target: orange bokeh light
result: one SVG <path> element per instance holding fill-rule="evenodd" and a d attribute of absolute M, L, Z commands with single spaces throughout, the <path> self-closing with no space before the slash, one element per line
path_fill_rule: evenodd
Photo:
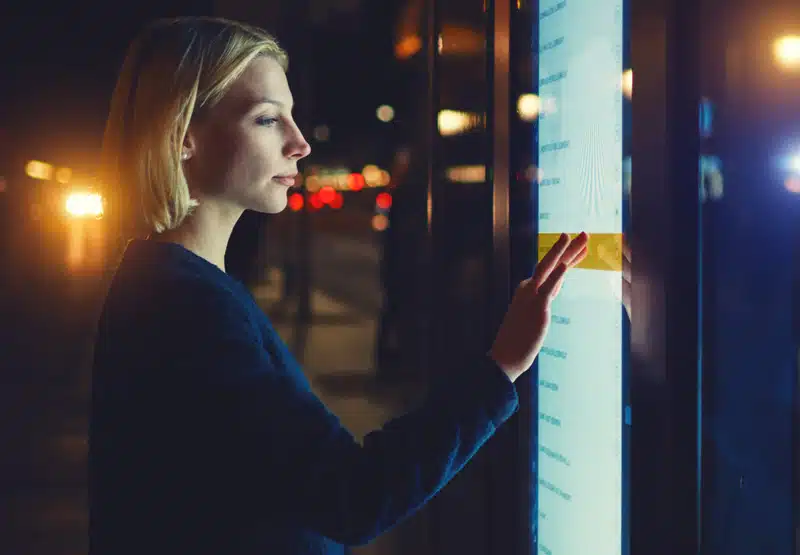
<path fill-rule="evenodd" d="M 363 175 L 359 173 L 353 173 L 348 176 L 348 185 L 350 189 L 354 191 L 358 191 L 364 188 L 365 184 L 365 179 Z"/>

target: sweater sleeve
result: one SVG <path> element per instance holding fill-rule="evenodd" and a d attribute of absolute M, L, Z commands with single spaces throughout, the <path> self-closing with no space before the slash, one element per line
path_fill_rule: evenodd
<path fill-rule="evenodd" d="M 418 408 L 383 425 L 359 443 L 311 391 L 294 359 L 287 355 L 286 349 L 265 345 L 251 317 L 233 297 L 227 299 L 219 292 L 204 292 L 193 297 L 192 318 L 184 318 L 183 326 L 195 339 L 191 348 L 180 354 L 184 378 L 201 382 L 192 389 L 204 392 L 204 405 L 215 421 L 207 441 L 213 441 L 232 461 L 226 487 L 242 489 L 235 493 L 249 498 L 248 505 L 276 510 L 298 524 L 346 545 L 365 544 L 414 512 L 438 492 L 517 409 L 518 399 L 514 385 L 489 357 L 482 358 L 453 374 L 460 377 L 434 387 Z"/>

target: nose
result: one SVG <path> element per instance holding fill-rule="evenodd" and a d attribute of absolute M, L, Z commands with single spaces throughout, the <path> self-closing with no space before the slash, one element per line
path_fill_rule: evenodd
<path fill-rule="evenodd" d="M 304 137 L 302 133 L 296 125 L 292 125 L 291 131 L 289 133 L 284 148 L 284 155 L 288 158 L 295 160 L 299 160 L 308 156 L 311 151 L 311 147 Z"/>

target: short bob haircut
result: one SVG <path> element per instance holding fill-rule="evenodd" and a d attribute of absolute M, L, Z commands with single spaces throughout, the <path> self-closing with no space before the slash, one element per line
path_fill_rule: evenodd
<path fill-rule="evenodd" d="M 114 195 L 118 214 L 130 224 L 122 226 L 134 235 L 158 233 L 177 228 L 198 204 L 191 196 L 181 162 L 182 147 L 191 119 L 216 104 L 256 56 L 267 55 L 276 60 L 285 71 L 288 67 L 288 56 L 273 37 L 261 29 L 224 19 L 205 17 L 183 17 L 155 21 L 146 27 L 128 49 L 112 98 L 104 136 L 101 160 L 101 180 L 119 194 Z"/>

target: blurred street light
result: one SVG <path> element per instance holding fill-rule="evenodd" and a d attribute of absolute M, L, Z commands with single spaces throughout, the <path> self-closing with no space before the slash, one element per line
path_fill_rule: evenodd
<path fill-rule="evenodd" d="M 791 171 L 799 175 L 800 175 L 800 153 L 791 157 L 789 164 Z"/>
<path fill-rule="evenodd" d="M 454 166 L 446 169 L 446 175 L 448 180 L 455 183 L 483 183 L 486 179 L 486 168 L 482 165 L 472 165 L 468 166 Z"/>
<path fill-rule="evenodd" d="M 395 45 L 395 55 L 398 59 L 403 60 L 413 57 L 418 52 L 422 49 L 423 44 L 420 36 L 415 34 L 402 37 Z"/>
<path fill-rule="evenodd" d="M 540 100 L 537 94 L 524 94 L 519 97 L 517 104 L 517 112 L 522 120 L 528 122 L 534 121 L 538 116 L 540 109 Z"/>
<path fill-rule="evenodd" d="M 381 105 L 376 111 L 377 118 L 381 121 L 386 123 L 390 122 L 394 119 L 395 115 L 395 111 L 391 106 L 387 105 Z"/>
<path fill-rule="evenodd" d="M 384 210 L 388 210 L 392 204 L 392 195 L 386 192 L 382 192 L 377 195 L 376 200 L 376 204 L 377 208 Z"/>
<path fill-rule="evenodd" d="M 321 208 L 324 204 L 320 197 L 319 192 L 314 192 L 310 197 L 309 201 L 309 205 L 310 209 L 317 210 Z"/>
<path fill-rule="evenodd" d="M 364 167 L 361 172 L 365 180 L 366 184 L 373 187 L 377 185 L 381 178 L 381 171 L 379 167 L 371 164 Z"/>
<path fill-rule="evenodd" d="M 777 63 L 786 69 L 793 70 L 800 70 L 800 35 L 785 35 L 774 42 L 774 55 Z"/>
<path fill-rule="evenodd" d="M 324 204 L 328 204 L 336 197 L 336 192 L 331 186 L 327 186 L 320 189 L 319 194 L 319 198 Z"/>
<path fill-rule="evenodd" d="M 386 215 L 381 213 L 373 215 L 372 220 L 372 226 L 374 230 L 379 232 L 384 231 L 389 227 L 389 221 Z"/>
<path fill-rule="evenodd" d="M 35 160 L 31 160 L 26 164 L 25 171 L 28 176 L 34 179 L 44 180 L 48 180 L 52 179 L 54 171 L 53 166 L 47 163 Z"/>
<path fill-rule="evenodd" d="M 361 174 L 357 173 L 351 173 L 348 177 L 348 188 L 352 191 L 359 191 L 363 189 L 365 185 L 366 181 L 365 176 Z"/>
<path fill-rule="evenodd" d="M 450 136 L 462 134 L 477 127 L 482 123 L 482 119 L 479 114 L 452 110 L 441 110 L 438 115 L 438 127 L 439 131 L 442 136 Z"/>
<path fill-rule="evenodd" d="M 65 205 L 65 209 L 70 216 L 78 218 L 90 217 L 101 218 L 104 211 L 102 197 L 96 193 L 73 192 L 68 195 Z"/>
<path fill-rule="evenodd" d="M 295 212 L 302 210 L 304 203 L 304 199 L 302 194 L 298 193 L 294 193 L 289 196 L 288 200 L 288 204 L 290 209 Z"/>

